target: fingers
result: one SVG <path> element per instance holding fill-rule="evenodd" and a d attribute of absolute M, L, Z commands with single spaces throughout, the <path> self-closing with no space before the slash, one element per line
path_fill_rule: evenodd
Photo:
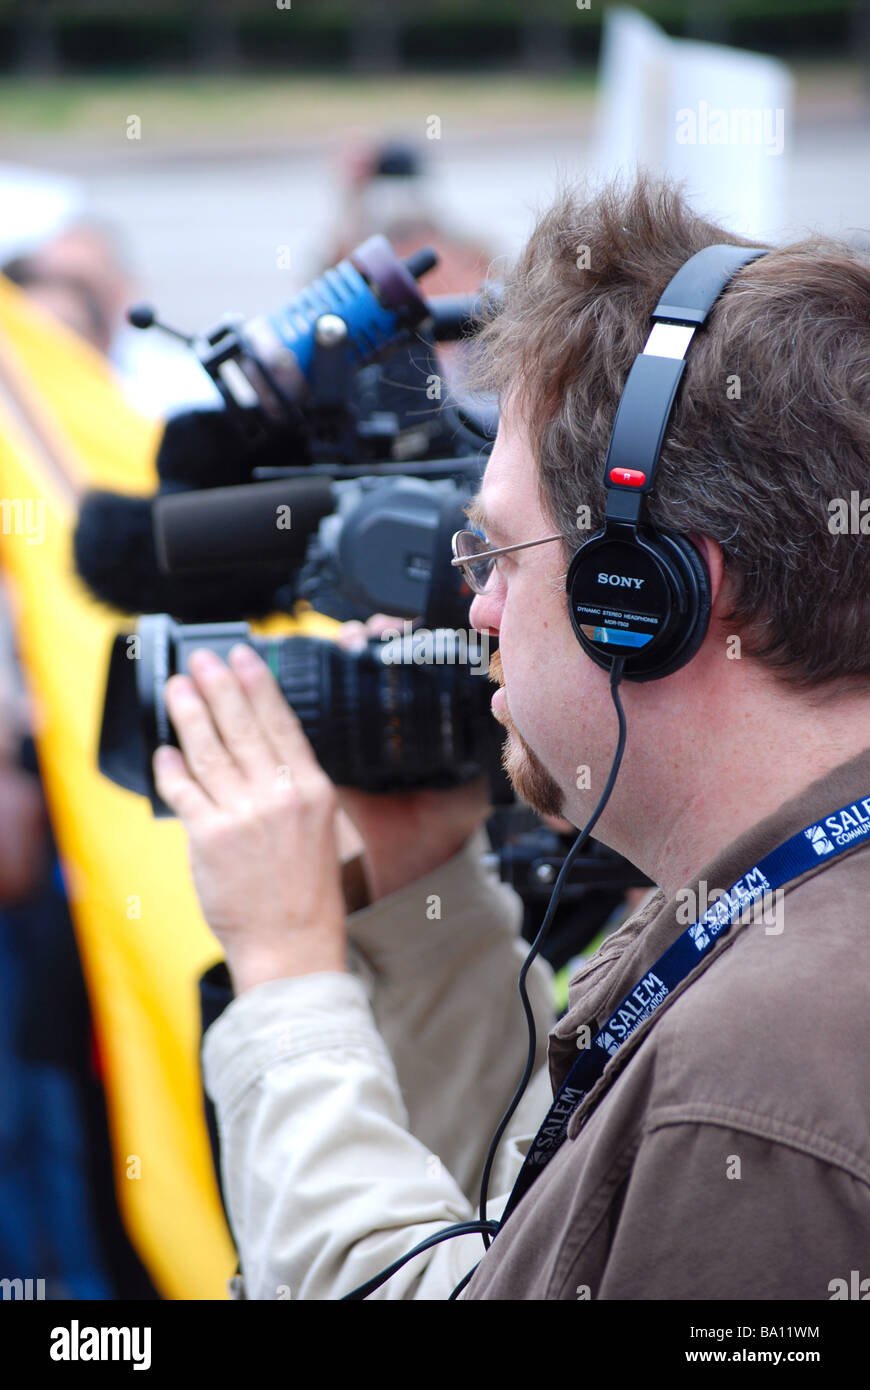
<path fill-rule="evenodd" d="M 341 628 L 337 636 L 337 644 L 347 650 L 360 650 L 366 645 L 367 637 L 365 625 L 356 619 L 342 624 Z"/>
<path fill-rule="evenodd" d="M 320 767 L 295 713 L 291 709 L 268 667 L 248 645 L 239 644 L 231 651 L 228 667 L 215 654 L 202 649 L 192 654 L 188 667 L 196 684 L 186 676 L 174 675 L 165 686 L 165 701 L 187 766 L 186 775 L 178 764 L 173 765 L 168 795 L 158 786 L 161 796 L 175 809 L 168 796 L 183 797 L 190 810 L 203 809 L 186 783 L 191 782 L 214 806 L 228 807 L 250 797 L 253 783 L 262 787 L 275 783 L 277 773 L 283 773 L 285 784 L 312 791 L 328 780 Z"/>
<path fill-rule="evenodd" d="M 366 623 L 354 620 L 343 623 L 337 639 L 339 645 L 348 650 L 361 650 L 370 639 L 380 637 L 386 630 L 402 632 L 404 620 L 379 613 L 370 617 Z"/>
<path fill-rule="evenodd" d="M 252 648 L 240 644 L 232 648 L 229 654 L 230 665 L 243 687 L 246 695 L 280 765 L 288 769 L 290 778 L 295 785 L 328 780 L 319 765 L 298 718 L 285 698 L 267 665 Z"/>
<path fill-rule="evenodd" d="M 196 818 L 200 819 L 215 809 L 213 802 L 192 777 L 180 750 L 163 744 L 155 752 L 153 760 L 154 781 L 158 794 L 179 819 L 187 823 Z"/>
<path fill-rule="evenodd" d="M 241 778 L 240 770 L 217 735 L 208 707 L 191 680 L 185 676 L 175 675 L 165 685 L 166 706 L 190 772 L 216 806 L 223 804 L 237 791 Z"/>
<path fill-rule="evenodd" d="M 368 638 L 380 637 L 387 630 L 396 630 L 403 631 L 405 620 L 379 613 L 370 616 L 365 625 Z"/>
<path fill-rule="evenodd" d="M 249 699 L 232 671 L 213 652 L 204 649 L 193 652 L 188 667 L 205 701 L 215 731 L 231 758 L 249 780 L 255 781 L 274 775 L 274 753 Z"/>

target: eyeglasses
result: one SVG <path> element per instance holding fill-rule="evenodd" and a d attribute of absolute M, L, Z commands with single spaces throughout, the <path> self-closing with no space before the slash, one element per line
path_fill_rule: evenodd
<path fill-rule="evenodd" d="M 561 533 L 533 541 L 516 544 L 495 549 L 487 549 L 488 542 L 477 533 L 466 530 L 460 530 L 453 534 L 451 543 L 454 557 L 450 564 L 461 568 L 464 578 L 473 592 L 482 595 L 488 592 L 488 585 L 494 571 L 494 558 L 502 554 L 561 539 Z"/>

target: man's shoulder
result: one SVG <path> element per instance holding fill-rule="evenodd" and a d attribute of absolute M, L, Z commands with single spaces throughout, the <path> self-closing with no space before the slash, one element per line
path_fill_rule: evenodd
<path fill-rule="evenodd" d="M 870 975 L 870 853 L 866 849 L 795 885 L 767 915 L 736 930 L 734 938 L 662 1016 L 656 1050 L 667 1062 L 657 1070 L 656 1107 L 675 1114 L 746 1129 L 823 1153 L 857 1155 L 870 1165 L 870 1160 L 870 1040 L 870 1012 L 866 1004 L 866 983 Z"/>
<path fill-rule="evenodd" d="M 870 1011 L 866 1007 L 866 983 L 870 966 L 870 844 L 766 900 L 757 901 L 745 922 L 732 927 L 732 941 L 715 957 L 682 997 L 681 1023 L 694 1029 L 712 1020 L 721 1037 L 744 1038 L 750 1019 L 755 1018 L 754 1031 L 761 1036 L 775 1023 L 783 1034 L 791 1035 L 804 1018 L 836 1027 L 843 1018 L 870 1034 Z"/>

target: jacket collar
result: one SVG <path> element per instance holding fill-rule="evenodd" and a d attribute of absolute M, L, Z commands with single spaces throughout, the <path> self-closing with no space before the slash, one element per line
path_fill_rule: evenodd
<path fill-rule="evenodd" d="M 555 1092 L 577 1057 L 578 1030 L 585 1024 L 593 1034 L 618 1004 L 689 924 L 676 916 L 688 887 L 701 898 L 717 888 L 727 889 L 769 852 L 811 823 L 818 822 L 842 806 L 870 797 L 870 747 L 822 776 L 734 840 L 670 900 L 659 889 L 627 920 L 571 978 L 567 1012 L 550 1033 L 548 1053 L 550 1076 Z M 680 991 L 676 992 L 626 1040 L 616 1057 L 623 1062 Z M 698 974 L 733 940 L 738 930 L 737 922 L 699 962 Z M 784 887 L 785 891 L 814 874 L 823 871 L 829 861 L 820 858 L 819 864 Z M 569 1132 L 576 1131 L 578 1119 L 591 1107 L 584 1101 L 574 1116 Z M 606 1083 L 603 1076 L 588 1097 L 592 1103 Z M 611 1062 L 606 1072 L 611 1081 L 616 1070 Z M 866 839 L 856 843 L 856 851 L 869 843 Z"/>

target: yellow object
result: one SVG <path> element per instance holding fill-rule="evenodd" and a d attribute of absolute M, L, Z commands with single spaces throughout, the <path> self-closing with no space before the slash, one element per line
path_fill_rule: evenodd
<path fill-rule="evenodd" d="M 156 487 L 154 456 L 160 429 L 126 404 L 107 365 L 83 341 L 52 321 L 0 276 L 0 564 L 14 601 L 19 652 L 37 711 L 35 734 L 48 803 L 88 987 L 109 1112 L 118 1200 L 128 1234 L 162 1296 L 177 1299 L 223 1299 L 236 1262 L 212 1167 L 200 1086 L 198 976 L 222 955 L 202 916 L 189 876 L 185 833 L 176 821 L 155 821 L 146 800 L 115 787 L 97 771 L 97 749 L 109 652 L 113 635 L 133 624 L 95 602 L 74 572 L 71 544 L 79 495 L 90 486 L 144 495 Z M 279 616 L 258 629 L 331 635 L 338 625 L 309 610 L 298 623 Z"/>

